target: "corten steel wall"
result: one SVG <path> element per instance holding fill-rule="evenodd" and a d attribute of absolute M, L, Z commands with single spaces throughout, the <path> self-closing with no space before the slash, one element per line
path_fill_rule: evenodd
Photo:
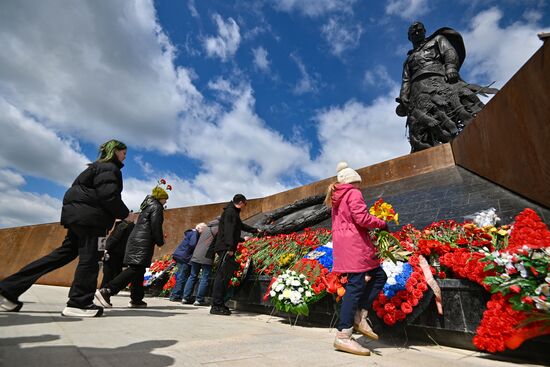
<path fill-rule="evenodd" d="M 18 270 L 29 262 L 47 254 L 60 245 L 67 231 L 57 223 L 0 229 L 0 280 Z M 450 144 L 446 144 L 438 147 L 401 157 L 357 170 L 363 178 L 363 187 L 413 176 L 454 165 Z M 171 254 L 182 238 L 183 230 L 194 227 L 197 223 L 208 221 L 221 214 L 223 208 L 227 203 L 211 204 L 165 210 L 164 231 L 167 237 L 165 246 L 156 249 L 155 257 Z M 290 190 L 263 198 L 250 200 L 247 206 L 242 213 L 242 218 L 247 218 L 262 212 L 269 211 L 309 196 L 323 194 L 328 184 L 334 180 L 333 177 Z M 70 286 L 77 261 L 72 263 L 41 278 L 38 283 L 43 284 Z"/>
<path fill-rule="evenodd" d="M 456 164 L 546 207 L 550 207 L 550 42 L 546 40 L 544 44 L 483 109 L 474 120 L 451 144 Z"/>

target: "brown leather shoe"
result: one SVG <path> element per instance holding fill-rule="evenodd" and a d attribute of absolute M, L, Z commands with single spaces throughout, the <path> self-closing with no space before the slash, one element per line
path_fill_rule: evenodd
<path fill-rule="evenodd" d="M 369 324 L 367 317 L 368 315 L 368 310 L 361 309 L 356 312 L 354 320 L 354 327 L 353 325 L 354 330 L 373 340 L 377 340 L 379 339 L 378 335 L 374 332 Z"/>
<path fill-rule="evenodd" d="M 366 356 L 370 356 L 370 350 L 362 346 L 356 341 L 352 337 L 353 328 L 349 328 L 341 331 L 337 331 L 335 339 L 333 345 L 335 349 L 345 352 L 358 355 Z"/>

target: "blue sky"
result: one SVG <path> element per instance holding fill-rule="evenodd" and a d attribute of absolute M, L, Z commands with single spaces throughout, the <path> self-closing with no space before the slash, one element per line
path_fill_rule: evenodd
<path fill-rule="evenodd" d="M 64 191 L 87 163 L 96 159 L 97 146 L 112 137 L 124 141 L 130 148 L 123 173 L 125 182 L 123 198 L 134 210 L 161 176 L 175 187 L 167 206 L 177 207 L 229 200 L 238 191 L 251 198 L 265 196 L 334 175 L 337 162 L 345 159 L 355 169 L 409 153 L 405 132 L 405 120 L 396 116 L 394 98 L 398 95 L 403 60 L 410 46 L 405 33 L 412 20 L 422 20 L 429 34 L 446 25 L 462 33 L 468 53 L 460 75 L 469 82 L 502 86 L 542 44 L 535 34 L 550 30 L 549 2 L 542 0 L 463 1 L 415 0 L 367 1 L 351 0 L 281 0 L 241 1 L 173 0 L 77 1 L 62 4 L 55 0 L 8 0 L 0 4 L 0 122 L 0 227 L 6 227 L 58 221 Z"/>

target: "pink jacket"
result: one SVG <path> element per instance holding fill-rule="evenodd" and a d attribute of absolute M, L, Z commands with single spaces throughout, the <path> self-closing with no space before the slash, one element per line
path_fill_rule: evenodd
<path fill-rule="evenodd" d="M 376 250 L 369 237 L 368 230 L 378 228 L 384 228 L 387 223 L 370 214 L 364 200 L 361 191 L 349 184 L 337 184 L 332 196 L 332 227 L 333 249 L 333 271 L 345 273 L 359 273 L 374 269 L 380 265 Z"/>

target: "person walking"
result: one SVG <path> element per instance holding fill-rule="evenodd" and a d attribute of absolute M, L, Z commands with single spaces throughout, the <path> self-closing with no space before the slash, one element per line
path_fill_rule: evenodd
<path fill-rule="evenodd" d="M 127 247 L 123 262 L 129 267 L 100 289 L 96 291 L 95 298 L 103 307 L 112 308 L 110 297 L 117 294 L 123 289 L 131 283 L 130 292 L 131 299 L 128 305 L 131 308 L 143 308 L 147 307 L 147 303 L 143 301 L 144 295 L 144 288 L 143 284 L 146 267 L 150 266 L 154 250 L 155 245 L 160 247 L 164 245 L 164 238 L 162 225 L 164 220 L 163 213 L 165 204 L 168 199 L 168 194 L 162 187 L 157 186 L 152 190 L 152 194 L 147 196 L 141 204 L 139 217 L 128 239 Z"/>
<path fill-rule="evenodd" d="M 367 321 L 368 311 L 377 295 L 382 289 L 387 279 L 386 275 L 380 264 L 376 249 L 370 239 L 369 230 L 378 229 L 387 229 L 387 223 L 370 214 L 359 187 L 362 180 L 360 175 L 344 162 L 340 162 L 337 167 L 337 182 L 330 185 L 327 190 L 325 204 L 332 208 L 333 272 L 347 273 L 348 280 L 343 298 L 334 346 L 338 350 L 360 355 L 370 355 L 369 349 L 365 348 L 351 337 L 354 330 L 376 341 L 378 337 L 374 332 Z"/>
<path fill-rule="evenodd" d="M 192 305 L 196 306 L 206 306 L 207 304 L 205 300 L 208 288 L 208 285 L 212 268 L 213 258 L 211 257 L 207 257 L 207 253 L 215 238 L 218 232 L 218 227 L 219 219 L 208 224 L 208 226 L 202 232 L 197 243 L 190 262 L 191 271 L 186 283 L 183 295 L 184 299 L 190 300 L 200 273 L 200 280 L 195 301 Z"/>
<path fill-rule="evenodd" d="M 170 301 L 180 301 L 184 304 L 191 304 L 190 297 L 184 297 L 183 293 L 191 271 L 190 261 L 202 231 L 206 228 L 206 223 L 198 223 L 194 229 L 186 230 L 184 233 L 184 238 L 174 252 L 172 256 L 175 261 L 177 266 L 176 283 L 170 295 Z"/>
<path fill-rule="evenodd" d="M 129 236 L 133 229 L 138 216 L 138 214 L 132 212 L 127 218 L 115 224 L 115 227 L 106 240 L 106 245 L 103 257 L 103 275 L 100 288 L 102 288 L 110 281 L 122 272 L 124 257 L 127 243 Z"/>
<path fill-rule="evenodd" d="M 60 247 L 43 257 L 27 265 L 16 273 L 0 281 L 0 309 L 4 311 L 18 312 L 24 304 L 18 300 L 19 296 L 29 289 L 40 277 L 71 262 L 74 258 L 79 258 L 70 290 L 67 305 L 62 312 L 62 316 L 83 317 L 96 317 L 102 315 L 104 309 L 93 304 L 94 294 L 97 283 L 100 256 L 99 247 L 100 238 L 106 236 L 107 232 L 113 225 L 116 219 L 125 219 L 130 212 L 121 198 L 123 183 L 121 170 L 128 149 L 125 144 L 116 140 L 111 140 L 99 146 L 99 159 L 92 163 L 78 176 L 64 195 L 60 222 L 68 231 Z"/>
<path fill-rule="evenodd" d="M 259 230 L 242 222 L 240 218 L 240 211 L 247 205 L 247 201 L 244 195 L 240 194 L 236 194 L 230 203 L 225 207 L 220 219 L 219 225 L 219 229 L 215 244 L 210 252 L 214 252 L 219 256 L 220 260 L 219 266 L 216 273 L 212 294 L 212 306 L 210 310 L 210 314 L 223 315 L 231 315 L 231 311 L 225 304 L 225 296 L 229 286 L 229 280 L 233 272 L 238 265 L 235 259 L 235 252 L 237 248 L 237 244 L 241 241 L 241 231 L 253 233 L 259 233 Z"/>

